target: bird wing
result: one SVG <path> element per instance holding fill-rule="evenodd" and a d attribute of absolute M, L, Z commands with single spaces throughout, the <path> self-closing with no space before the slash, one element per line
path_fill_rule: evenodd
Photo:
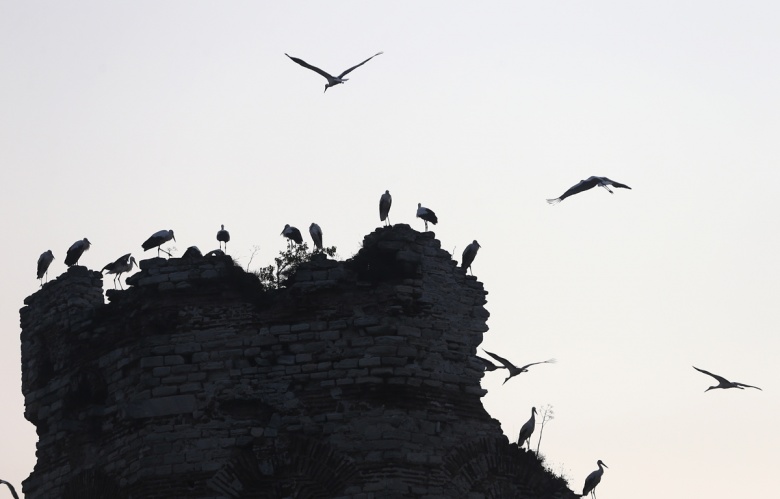
<path fill-rule="evenodd" d="M 329 82 L 335 78 L 326 72 L 314 66 L 307 63 L 301 59 L 294 57 L 290 56 L 285 53 L 286 56 L 296 63 L 306 68 L 316 72 L 326 78 Z"/>
<path fill-rule="evenodd" d="M 505 359 L 493 353 L 487 351 L 483 349 L 484 352 L 489 355 L 509 369 L 511 368 L 515 368 L 515 367 L 512 363 Z"/>
<path fill-rule="evenodd" d="M 604 181 L 609 184 L 617 188 L 625 188 L 630 190 L 632 189 L 628 186 L 624 184 L 619 183 L 605 177 L 604 176 Z"/>
<path fill-rule="evenodd" d="M 762 389 L 756 386 L 749 385 L 741 383 L 736 382 L 733 384 L 741 387 L 745 387 L 754 388 L 762 391 Z"/>
<path fill-rule="evenodd" d="M 8 482 L 0 479 L 0 484 L 6 484 L 9 489 L 14 499 L 19 499 L 19 497 L 13 486 Z"/>
<path fill-rule="evenodd" d="M 590 473 L 587 477 L 584 484 L 583 491 L 583 496 L 587 495 L 590 492 L 599 484 L 601 477 L 600 469 Z"/>
<path fill-rule="evenodd" d="M 344 71 L 340 74 L 338 78 L 340 79 L 355 69 L 361 66 L 373 58 L 379 55 L 383 54 L 383 52 L 381 51 L 379 52 L 360 63 Z M 320 71 L 315 68 L 311 67 L 311 69 L 313 69 L 319 72 Z"/>
<path fill-rule="evenodd" d="M 507 367 L 503 366 L 498 366 L 494 364 L 490 361 L 481 357 L 477 356 L 475 357 L 480 360 L 486 368 L 491 369 L 504 369 Z"/>
<path fill-rule="evenodd" d="M 596 186 L 598 182 L 598 179 L 594 177 L 589 177 L 588 179 L 582 180 L 577 184 L 571 187 L 558 198 L 562 201 L 565 198 L 590 189 Z"/>
<path fill-rule="evenodd" d="M 554 359 L 549 359 L 545 361 L 537 362 L 528 364 L 520 368 L 521 370 L 525 370 L 529 367 L 535 365 L 545 363 L 555 363 L 557 362 L 556 359 L 552 358 Z"/>
<path fill-rule="evenodd" d="M 721 376 L 714 374 L 702 369 L 696 368 L 695 366 L 691 366 L 698 371 L 708 375 L 716 379 L 719 383 L 730 384 L 731 382 Z"/>

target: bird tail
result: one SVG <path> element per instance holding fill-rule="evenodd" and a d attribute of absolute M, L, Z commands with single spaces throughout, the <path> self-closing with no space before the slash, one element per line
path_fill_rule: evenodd
<path fill-rule="evenodd" d="M 548 199 L 546 200 L 549 204 L 554 205 L 559 203 L 563 200 L 560 198 L 556 198 L 552 199 Z"/>

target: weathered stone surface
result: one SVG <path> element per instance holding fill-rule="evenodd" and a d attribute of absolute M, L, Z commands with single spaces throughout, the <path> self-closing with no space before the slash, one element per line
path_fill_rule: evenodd
<path fill-rule="evenodd" d="M 544 471 L 534 456 L 508 443 L 499 426 L 482 408 L 481 365 L 474 357 L 487 327 L 486 294 L 481 283 L 458 268 L 431 233 L 420 234 L 404 224 L 380 229 L 365 237 L 361 251 L 348 262 L 335 262 L 320 254 L 302 266 L 285 289 L 265 293 L 254 275 L 245 274 L 229 257 L 141 260 L 141 271 L 127 279 L 129 289 L 108 293 L 109 303 L 104 303 L 101 274 L 76 266 L 26 299 L 21 311 L 23 380 L 27 419 L 38 427 L 37 467 L 23 485 L 27 499 L 86 497 L 219 499 L 251 497 L 428 498 L 575 498 L 562 482 Z"/>

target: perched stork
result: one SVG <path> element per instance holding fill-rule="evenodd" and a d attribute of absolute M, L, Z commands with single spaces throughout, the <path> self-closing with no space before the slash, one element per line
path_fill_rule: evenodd
<path fill-rule="evenodd" d="M 380 197 L 379 208 L 380 221 L 386 221 L 386 225 L 390 225 L 389 214 L 392 202 L 392 197 L 387 189 L 384 194 Z"/>
<path fill-rule="evenodd" d="M 19 497 L 13 486 L 8 482 L 4 480 L 0 479 L 0 484 L 5 484 L 9 489 L 14 499 L 19 499 Z"/>
<path fill-rule="evenodd" d="M 203 256 L 202 253 L 197 246 L 189 246 L 182 256 L 183 259 L 188 259 L 199 258 Z"/>
<path fill-rule="evenodd" d="M 696 368 L 695 366 L 691 366 L 698 371 L 708 375 L 714 378 L 718 381 L 718 385 L 709 387 L 705 392 L 714 389 L 722 388 L 723 389 L 733 388 L 744 389 L 744 387 L 754 388 L 761 390 L 761 388 L 754 386 L 741 383 L 737 382 L 732 382 L 728 380 L 721 376 L 714 374 L 702 369 Z"/>
<path fill-rule="evenodd" d="M 115 274 L 114 281 L 114 287 L 119 279 L 120 289 L 123 289 L 120 278 L 122 273 L 128 272 L 132 269 L 133 265 L 137 265 L 135 258 L 129 253 L 124 255 L 115 261 L 106 265 L 101 271 L 107 271 L 107 274 Z"/>
<path fill-rule="evenodd" d="M 530 438 L 534 432 L 535 426 L 535 415 L 537 412 L 535 408 L 536 407 L 532 407 L 532 413 L 530 418 L 521 428 L 519 433 L 518 444 L 519 447 L 522 447 L 524 443 L 527 444 L 528 450 L 530 450 Z"/>
<path fill-rule="evenodd" d="M 471 270 L 471 265 L 475 258 L 480 247 L 479 243 L 475 240 L 467 246 L 463 252 L 462 257 L 462 263 L 461 267 L 464 269 L 464 273 L 467 269 Z M 472 273 L 473 276 L 473 270 Z"/>
<path fill-rule="evenodd" d="M 585 180 L 582 180 L 577 184 L 569 189 L 558 198 L 551 199 L 547 199 L 547 202 L 551 204 L 556 204 L 568 197 L 590 189 L 594 187 L 599 186 L 604 188 L 611 193 L 614 192 L 609 188 L 609 184 L 617 188 L 621 188 L 632 189 L 628 186 L 614 181 L 606 177 L 592 176 Z"/>
<path fill-rule="evenodd" d="M 428 231 L 428 222 L 432 223 L 432 224 L 436 225 L 438 221 L 436 214 L 431 210 L 427 208 L 421 206 L 421 203 L 418 203 L 418 208 L 416 213 L 416 217 L 423 219 L 425 223 L 425 231 Z"/>
<path fill-rule="evenodd" d="M 325 92 L 330 87 L 343 83 L 348 80 L 345 76 L 355 69 L 361 66 L 373 58 L 383 53 L 380 51 L 362 62 L 342 72 L 339 76 L 335 77 L 320 69 L 307 63 L 301 59 L 290 56 L 285 53 L 286 56 L 292 60 L 292 61 L 325 77 L 328 82 L 325 86 Z"/>
<path fill-rule="evenodd" d="M 557 361 L 554 359 L 549 359 L 545 361 L 537 362 L 528 364 L 519 368 L 515 366 L 507 360 L 497 355 L 487 351 L 483 349 L 483 351 L 505 366 L 509 372 L 509 376 L 505 379 L 504 384 L 510 379 L 515 376 L 528 371 L 528 367 L 539 364 L 546 363 L 554 363 Z"/>
<path fill-rule="evenodd" d="M 221 230 L 218 231 L 216 237 L 220 244 L 220 249 L 222 249 L 222 243 L 224 243 L 224 251 L 226 251 L 226 246 L 227 244 L 230 240 L 230 236 L 228 231 L 224 229 L 224 225 L 225 224 L 221 225 Z"/>
<path fill-rule="evenodd" d="M 173 230 L 160 230 L 147 239 L 142 245 L 142 248 L 146 251 L 152 248 L 157 247 L 158 251 L 158 258 L 160 251 L 162 251 L 167 254 L 171 258 L 171 254 L 167 251 L 161 249 L 161 245 L 171 240 L 176 241 L 175 239 Z"/>
<path fill-rule="evenodd" d="M 490 361 L 481 357 L 477 356 L 475 357 L 482 362 L 485 371 L 493 371 L 499 369 L 504 369 L 507 367 L 503 366 L 498 366 L 494 364 Z"/>
<path fill-rule="evenodd" d="M 91 245 L 87 238 L 83 239 L 75 242 L 67 251 L 66 257 L 64 263 L 69 267 L 77 264 L 80 258 L 84 252 L 90 249 Z"/>
<path fill-rule="evenodd" d="M 321 251 L 323 250 L 322 237 L 322 231 L 319 225 L 315 223 L 312 223 L 309 228 L 309 232 L 311 236 L 314 243 L 316 249 Z"/>
<path fill-rule="evenodd" d="M 302 244 L 303 242 L 302 236 L 299 230 L 295 227 L 293 227 L 288 224 L 286 224 L 281 234 L 288 239 L 288 248 L 290 247 L 293 241 L 298 244 Z"/>
<path fill-rule="evenodd" d="M 599 469 L 592 472 L 587 476 L 584 483 L 583 492 L 581 497 L 587 496 L 589 492 L 594 499 L 596 499 L 595 488 L 600 482 L 604 471 L 603 467 L 607 467 L 600 459 L 597 462 Z"/>
<path fill-rule="evenodd" d="M 43 284 L 42 280 L 45 274 L 47 282 L 48 280 L 48 269 L 54 258 L 53 254 L 51 250 L 47 250 L 47 251 L 41 254 L 37 262 L 37 278 L 41 283 L 41 287 Z"/>

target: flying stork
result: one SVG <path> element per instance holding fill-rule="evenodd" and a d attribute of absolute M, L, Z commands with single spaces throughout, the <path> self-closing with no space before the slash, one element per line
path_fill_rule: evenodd
<path fill-rule="evenodd" d="M 84 239 L 77 241 L 71 245 L 67 252 L 65 260 L 65 264 L 69 267 L 77 264 L 80 258 L 84 252 L 90 249 L 91 244 L 86 237 Z"/>
<path fill-rule="evenodd" d="M 609 184 L 617 188 L 621 188 L 632 189 L 628 186 L 614 181 L 606 177 L 592 176 L 585 180 L 581 180 L 580 182 L 569 189 L 558 198 L 551 199 L 547 199 L 547 202 L 551 204 L 556 204 L 568 197 L 590 189 L 594 187 L 599 186 L 604 188 L 611 193 L 615 193 L 609 188 Z"/>
<path fill-rule="evenodd" d="M 346 82 L 348 79 L 343 77 L 353 70 L 361 66 L 373 58 L 383 53 L 380 51 L 362 62 L 342 72 L 339 76 L 335 77 L 320 69 L 307 63 L 301 59 L 290 56 L 285 53 L 286 56 L 296 63 L 321 75 L 326 78 L 328 82 L 325 86 L 325 92 L 330 87 Z"/>
<path fill-rule="evenodd" d="M 387 189 L 384 194 L 380 197 L 379 208 L 380 221 L 386 221 L 386 225 L 390 225 L 389 214 L 390 209 L 392 202 L 392 197 Z"/>
<path fill-rule="evenodd" d="M 418 203 L 418 208 L 416 213 L 416 217 L 423 219 L 425 223 L 425 231 L 428 232 L 428 222 L 429 222 L 435 225 L 438 223 L 438 219 L 435 213 L 431 210 L 427 208 L 421 206 L 421 203 Z"/>
<path fill-rule="evenodd" d="M 475 258 L 480 247 L 479 243 L 475 240 L 467 246 L 463 252 L 462 257 L 462 263 L 461 267 L 464 269 L 464 273 L 467 269 L 471 270 L 471 265 Z M 473 276 L 473 270 L 472 273 Z"/>
<path fill-rule="evenodd" d="M 19 497 L 13 486 L 8 482 L 4 480 L 0 479 L 0 484 L 5 484 L 9 489 L 14 499 L 19 499 Z"/>
<path fill-rule="evenodd" d="M 302 244 L 303 242 L 302 236 L 299 230 L 295 227 L 293 227 L 288 224 L 286 224 L 281 234 L 288 239 L 288 248 L 291 247 L 293 241 L 298 244 Z"/>
<path fill-rule="evenodd" d="M 119 279 L 120 289 L 123 289 L 120 278 L 122 273 L 128 272 L 132 269 L 133 265 L 137 265 L 135 258 L 129 253 L 122 256 L 115 261 L 108 264 L 101 271 L 107 271 L 107 274 L 115 274 L 114 281 L 114 287 Z"/>
<path fill-rule="evenodd" d="M 312 223 L 309 228 L 309 232 L 315 245 L 315 249 L 321 251 L 323 250 L 322 237 L 322 231 L 319 225 L 315 223 Z"/>
<path fill-rule="evenodd" d="M 720 388 L 724 389 L 733 388 L 744 389 L 744 387 L 754 388 L 760 390 L 761 388 L 754 386 L 741 383 L 737 382 L 732 382 L 728 380 L 721 376 L 714 374 L 702 369 L 696 368 L 695 366 L 691 366 L 698 371 L 708 375 L 714 378 L 718 381 L 718 385 L 709 387 L 705 392 L 714 389 Z"/>
<path fill-rule="evenodd" d="M 599 467 L 599 469 L 592 472 L 587 476 L 584 483 L 583 492 L 581 497 L 586 496 L 590 493 L 594 499 L 596 499 L 595 488 L 600 483 L 604 470 L 603 468 L 608 466 L 598 459 L 597 464 Z"/>
<path fill-rule="evenodd" d="M 494 364 L 490 361 L 481 357 L 477 356 L 475 357 L 483 364 L 485 372 L 486 371 L 493 371 L 499 369 L 506 369 L 506 367 L 504 366 L 498 366 Z"/>
<path fill-rule="evenodd" d="M 518 442 L 518 446 L 522 447 L 524 443 L 527 444 L 528 450 L 530 450 L 530 438 L 534 432 L 535 426 L 535 415 L 537 412 L 535 407 L 532 407 L 532 413 L 530 418 L 521 428 L 519 433 Z"/>
<path fill-rule="evenodd" d="M 228 231 L 224 229 L 224 224 L 221 225 L 221 230 L 218 231 L 216 237 L 220 244 L 220 249 L 222 249 L 222 244 L 224 241 L 224 251 L 226 251 L 226 246 L 227 244 L 230 240 L 230 235 Z"/>
<path fill-rule="evenodd" d="M 151 236 L 142 244 L 142 248 L 146 251 L 152 248 L 157 247 L 158 251 L 158 258 L 160 251 L 162 251 L 167 254 L 170 258 L 171 256 L 170 252 L 161 249 L 161 245 L 171 240 L 176 241 L 175 239 L 173 230 L 160 230 Z"/>
<path fill-rule="evenodd" d="M 515 366 L 507 360 L 493 353 L 487 351 L 483 349 L 483 351 L 505 366 L 509 370 L 509 375 L 502 384 L 503 385 L 510 379 L 515 376 L 528 371 L 528 367 L 538 364 L 547 363 L 554 363 L 557 361 L 554 359 L 549 359 L 545 361 L 537 362 L 528 364 L 519 368 Z"/>
<path fill-rule="evenodd" d="M 37 262 L 37 277 L 40 282 L 41 280 L 41 287 L 43 284 L 42 278 L 45 276 L 48 283 L 48 269 L 54 258 L 53 254 L 51 250 L 47 250 L 47 251 L 41 254 Z"/>

